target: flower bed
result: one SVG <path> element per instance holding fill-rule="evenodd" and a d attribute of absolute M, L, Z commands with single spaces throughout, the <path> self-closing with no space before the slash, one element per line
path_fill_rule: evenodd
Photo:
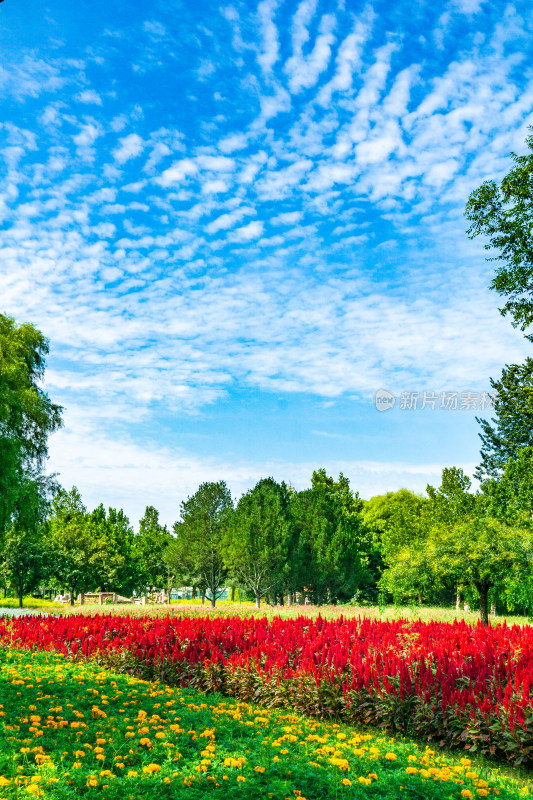
<path fill-rule="evenodd" d="M 513 764 L 533 762 L 533 627 L 488 627 L 455 623 L 391 621 L 387 622 L 365 619 L 310 620 L 306 617 L 267 620 L 259 618 L 148 618 L 96 615 L 92 617 L 78 615 L 64 618 L 38 617 L 0 620 L 0 641 L 28 649 L 55 649 L 75 659 L 95 659 L 100 663 L 133 675 L 225 694 L 270 706 L 291 707 L 303 713 L 376 726 L 388 732 L 396 731 L 438 744 L 505 756 Z"/>
<path fill-rule="evenodd" d="M 447 760 L 429 748 L 421 748 L 385 737 L 360 734 L 336 724 L 323 723 L 279 710 L 265 708 L 116 674 L 93 663 L 77 663 L 54 652 L 33 652 L 0 648 L 0 800 L 18 800 L 31 797 L 55 800 L 106 798 L 112 800 L 200 800 L 232 797 L 236 800 L 332 800 L 346 800 L 414 798 L 421 800 L 459 800 L 463 798 L 500 796 L 501 800 L 516 800 L 524 794 L 515 781 L 473 769 L 469 759 Z"/>

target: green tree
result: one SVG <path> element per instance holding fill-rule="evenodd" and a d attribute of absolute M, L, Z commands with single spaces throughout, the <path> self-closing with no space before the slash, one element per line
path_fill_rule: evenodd
<path fill-rule="evenodd" d="M 533 563 L 533 545 L 530 531 L 508 526 L 493 517 L 473 516 L 457 524 L 443 528 L 433 533 L 427 545 L 427 558 L 436 581 L 443 580 L 451 580 L 469 587 L 475 587 L 479 595 L 480 617 L 483 624 L 489 625 L 488 608 L 489 589 L 495 588 L 498 593 L 504 592 L 509 585 L 509 580 L 523 579 L 527 580 Z"/>
<path fill-rule="evenodd" d="M 163 555 L 170 539 L 170 534 L 167 527 L 159 522 L 159 512 L 152 506 L 147 506 L 139 524 L 139 533 L 134 538 L 133 545 L 135 562 L 137 566 L 137 590 L 144 592 L 147 586 L 151 590 L 155 587 L 166 585 L 167 570 Z"/>
<path fill-rule="evenodd" d="M 363 504 L 357 493 L 352 491 L 348 479 L 341 473 L 337 481 L 327 474 L 324 468 L 313 472 L 311 479 L 311 488 L 294 494 L 290 501 L 291 514 L 294 522 L 294 533 L 292 547 L 293 557 L 289 560 L 299 580 L 300 587 L 311 593 L 316 603 L 344 601 L 349 600 L 369 576 L 368 564 L 370 559 L 369 536 L 362 523 L 361 510 Z"/>
<path fill-rule="evenodd" d="M 175 531 L 188 555 L 193 571 L 198 577 L 199 583 L 203 585 L 209 593 L 212 607 L 216 606 L 216 600 L 225 584 L 227 573 L 227 568 L 224 561 L 223 538 L 230 524 L 233 511 L 233 504 L 230 491 L 224 481 L 202 483 L 195 494 L 181 504 L 181 520 Z"/>
<path fill-rule="evenodd" d="M 509 459 L 501 476 L 484 481 L 481 487 L 488 514 L 509 525 L 515 525 L 529 529 L 533 528 L 533 447 L 526 447 L 519 451 L 514 459 Z"/>
<path fill-rule="evenodd" d="M 523 365 L 506 365 L 499 380 L 489 379 L 493 390 L 494 416 L 490 422 L 484 419 L 476 418 L 481 427 L 481 462 L 474 475 L 481 480 L 498 477 L 503 471 L 508 461 L 515 458 L 520 450 L 533 444 L 533 359 L 527 358 Z"/>
<path fill-rule="evenodd" d="M 238 501 L 232 521 L 223 539 L 224 556 L 228 567 L 242 585 L 246 587 L 255 597 L 256 607 L 260 607 L 261 597 L 281 584 L 287 569 L 291 524 L 288 511 L 289 491 L 285 483 L 278 484 L 272 477 L 261 480 Z"/>
<path fill-rule="evenodd" d="M 386 565 L 390 565 L 394 559 L 397 552 L 405 546 L 423 541 L 427 535 L 427 518 L 424 512 L 429 500 L 406 489 L 401 489 L 397 491 L 375 496 L 363 504 L 362 513 L 362 519 L 365 526 L 372 535 L 375 545 L 379 550 Z"/>
<path fill-rule="evenodd" d="M 115 591 L 121 593 L 131 594 L 136 584 L 136 565 L 133 557 L 134 547 L 133 530 L 127 517 L 122 509 L 109 508 L 107 513 L 102 503 L 87 517 L 87 525 L 93 540 L 93 554 L 91 558 L 91 572 L 95 575 L 96 586 L 103 591 Z"/>
<path fill-rule="evenodd" d="M 46 356 L 48 352 L 48 340 L 31 324 L 17 325 L 12 318 L 0 314 L 0 537 L 9 525 L 21 492 L 29 479 L 37 479 L 42 472 L 47 455 L 48 436 L 61 425 L 61 407 L 52 403 L 39 385 L 44 375 Z"/>
<path fill-rule="evenodd" d="M 10 524 L 5 533 L 2 551 L 2 559 L 4 570 L 16 592 L 20 608 L 23 608 L 23 596 L 34 589 L 45 574 L 48 561 L 48 553 L 44 532 L 44 522 L 48 507 L 47 497 L 53 489 L 53 479 L 41 477 L 33 480 L 26 480 L 19 488 Z"/>
<path fill-rule="evenodd" d="M 73 487 L 69 492 L 63 489 L 58 492 L 52 504 L 52 513 L 49 520 L 50 532 L 50 542 L 54 553 L 53 572 L 59 584 L 70 592 L 70 602 L 73 606 L 78 593 L 84 594 L 96 578 L 93 567 L 96 545 L 92 525 L 77 488 Z"/>
<path fill-rule="evenodd" d="M 485 248 L 496 253 L 491 259 L 499 262 L 491 288 L 507 299 L 501 311 L 503 315 L 510 314 L 513 326 L 526 330 L 533 320 L 533 152 L 524 155 L 510 154 L 515 165 L 499 184 L 493 180 L 486 181 L 470 195 L 464 214 L 471 224 L 468 233 L 471 239 L 480 235 L 489 237 Z M 525 138 L 529 150 L 533 151 L 533 134 Z"/>

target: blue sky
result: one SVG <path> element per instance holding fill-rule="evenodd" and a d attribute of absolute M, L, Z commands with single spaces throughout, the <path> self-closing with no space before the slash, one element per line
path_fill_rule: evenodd
<path fill-rule="evenodd" d="M 533 124 L 532 11 L 530 3 L 469 0 L 364 3 L 323 0 L 240 2 L 54 2 L 5 0 L 0 7 L 1 182 L 0 187 L 0 311 L 37 325 L 52 342 L 45 388 L 65 409 L 65 427 L 50 440 L 50 465 L 65 486 L 77 484 L 87 505 L 119 505 L 136 521 L 147 503 L 155 505 L 169 524 L 178 517 L 179 503 L 205 480 L 225 479 L 236 497 L 267 474 L 304 489 L 314 468 L 343 471 L 363 497 L 406 486 L 415 490 L 437 483 L 443 466 L 458 465 L 472 473 L 480 450 L 474 409 L 401 409 L 400 392 L 484 392 L 505 363 L 523 361 L 528 344 L 498 312 L 498 297 L 487 290 L 493 272 L 480 241 L 468 241 L 463 211 L 469 192 L 487 178 L 502 176 L 510 167 L 509 152 L 523 150 L 528 125 Z M 373 394 L 383 388 L 398 397 L 393 410 L 377 412 Z"/>

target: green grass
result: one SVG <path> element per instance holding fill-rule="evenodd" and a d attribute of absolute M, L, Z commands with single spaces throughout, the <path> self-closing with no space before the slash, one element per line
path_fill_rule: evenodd
<path fill-rule="evenodd" d="M 468 624 L 476 624 L 479 618 L 479 612 L 457 611 L 453 608 L 417 606 L 355 606 L 349 605 L 327 606 L 297 605 L 289 606 L 271 606 L 263 603 L 260 609 L 256 609 L 253 603 L 247 602 L 218 601 L 215 609 L 211 608 L 209 603 L 202 604 L 200 600 L 179 600 L 168 605 L 150 604 L 144 606 L 129 604 L 89 604 L 72 606 L 28 597 L 24 599 L 24 605 L 27 609 L 48 611 L 61 614 L 82 613 L 86 614 L 103 613 L 161 616 L 170 613 L 175 615 L 194 616 L 201 614 L 214 615 L 265 616 L 270 618 L 274 616 L 291 617 L 302 615 L 314 617 L 320 614 L 325 618 L 334 619 L 342 614 L 346 617 L 361 616 L 388 620 L 402 617 L 411 620 L 420 618 L 424 621 L 437 620 L 447 622 L 464 619 Z M 517 624 L 522 625 L 529 624 L 527 616 L 509 615 L 490 616 L 491 624 L 501 624 L 504 620 L 509 625 Z M 19 605 L 14 598 L 0 599 L 0 614 L 2 606 L 12 608 Z"/>
<path fill-rule="evenodd" d="M 435 800 L 489 796 L 513 799 L 524 796 L 524 785 L 483 764 L 474 766 L 466 759 L 445 756 L 407 741 L 296 716 L 288 711 L 270 710 L 212 695 L 147 682 L 106 671 L 91 663 L 75 663 L 55 653 L 22 651 L 0 648 L 0 799 L 36 797 L 51 800 L 104 797 L 110 800 L 172 800 L 214 798 L 293 800 L 361 800 L 365 798 Z"/>

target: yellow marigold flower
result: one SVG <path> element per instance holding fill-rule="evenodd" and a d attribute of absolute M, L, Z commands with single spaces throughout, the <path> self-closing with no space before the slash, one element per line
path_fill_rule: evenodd
<path fill-rule="evenodd" d="M 480 779 L 477 783 L 478 788 L 486 788 L 488 787 L 488 783 L 484 780 Z"/>
<path fill-rule="evenodd" d="M 408 757 L 408 761 L 411 762 L 415 762 L 417 761 L 417 757 L 414 755 L 409 755 Z"/>
<path fill-rule="evenodd" d="M 153 763 L 151 763 L 144 767 L 143 768 L 143 772 L 146 773 L 151 774 L 157 772 L 159 772 L 161 769 L 160 765 Z"/>
<path fill-rule="evenodd" d="M 163 731 L 159 731 L 155 734 L 155 738 L 162 739 L 166 737 L 166 735 Z"/>
<path fill-rule="evenodd" d="M 75 761 L 72 766 L 74 768 L 81 768 L 82 765 L 80 761 Z"/>
<path fill-rule="evenodd" d="M 98 754 L 99 753 L 103 753 L 104 751 L 105 750 L 101 747 L 95 747 L 93 751 L 93 752 Z"/>
<path fill-rule="evenodd" d="M 257 766 L 255 768 L 254 766 L 254 771 L 260 773 L 264 773 L 265 771 L 265 767 Z"/>
<path fill-rule="evenodd" d="M 461 758 L 459 762 L 465 766 L 470 766 L 471 764 L 471 760 L 466 758 Z"/>
<path fill-rule="evenodd" d="M 351 786 L 352 784 L 351 780 L 347 778 L 343 778 L 342 780 L 342 784 L 346 786 Z"/>
<path fill-rule="evenodd" d="M 244 776 L 240 775 L 237 776 L 237 781 L 241 782 L 245 782 L 246 780 L 246 778 Z"/>
<path fill-rule="evenodd" d="M 19 749 L 21 753 L 26 753 L 30 752 L 30 748 L 28 747 L 24 747 Z"/>
<path fill-rule="evenodd" d="M 376 773 L 369 773 L 368 776 L 370 778 L 372 778 L 376 780 L 378 779 L 378 777 Z"/>
<path fill-rule="evenodd" d="M 418 773 L 418 769 L 414 767 L 407 767 L 405 771 L 407 775 L 408 774 L 416 774 Z"/>
<path fill-rule="evenodd" d="M 150 738 L 144 737 L 139 740 L 139 744 L 147 747 L 151 747 L 152 745 Z"/>
<path fill-rule="evenodd" d="M 465 798 L 472 798 L 473 796 L 469 789 L 465 789 L 461 791 L 461 796 Z"/>
<path fill-rule="evenodd" d="M 358 778 L 358 782 L 364 785 L 370 785 L 371 783 L 371 779 L 363 776 L 361 776 Z"/>
<path fill-rule="evenodd" d="M 483 797 L 488 796 L 488 792 L 486 789 L 482 788 L 480 789 L 478 789 L 478 795 Z"/>
<path fill-rule="evenodd" d="M 96 741 L 97 745 L 101 745 L 106 743 L 106 739 L 104 738 L 97 738 Z"/>
<path fill-rule="evenodd" d="M 39 796 L 40 792 L 38 785 L 31 783 L 26 786 L 26 791 L 31 794 Z"/>
<path fill-rule="evenodd" d="M 136 777 L 138 776 L 138 772 L 135 770 L 129 770 L 127 773 L 127 777 Z"/>
<path fill-rule="evenodd" d="M 92 788 L 97 786 L 99 784 L 98 783 L 97 779 L 93 777 L 89 777 L 87 780 L 86 785 L 87 787 Z"/>
<path fill-rule="evenodd" d="M 389 760 L 393 761 L 397 759 L 397 755 L 395 753 L 389 752 L 385 754 L 385 758 L 388 760 Z"/>
<path fill-rule="evenodd" d="M 96 757 L 97 760 L 104 761 L 105 759 L 105 755 L 103 754 L 97 754 Z"/>

